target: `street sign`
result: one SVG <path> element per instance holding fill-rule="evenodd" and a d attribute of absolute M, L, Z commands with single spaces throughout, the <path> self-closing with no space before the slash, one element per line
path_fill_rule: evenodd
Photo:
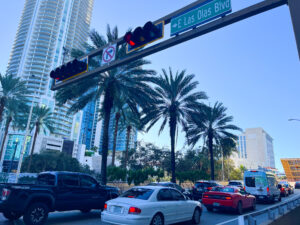
<path fill-rule="evenodd" d="M 231 12 L 231 0 L 209 0 L 203 3 L 202 3 L 195 8 L 181 15 L 175 17 L 171 19 L 171 36 L 178 34 L 191 28 L 193 28 L 199 25 L 207 22 L 214 19 L 225 15 L 226 14 Z"/>
<path fill-rule="evenodd" d="M 115 60 L 116 53 L 116 49 L 117 45 L 115 44 L 113 44 L 108 47 L 103 49 L 101 64 L 102 65 L 104 65 L 111 62 Z"/>

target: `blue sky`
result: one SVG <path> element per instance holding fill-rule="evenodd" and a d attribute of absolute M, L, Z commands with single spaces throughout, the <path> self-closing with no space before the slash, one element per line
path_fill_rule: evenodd
<path fill-rule="evenodd" d="M 208 102 L 222 101 L 228 109 L 228 114 L 234 116 L 234 123 L 243 129 L 255 127 L 262 127 L 273 137 L 276 162 L 277 167 L 282 170 L 280 158 L 295 157 L 300 157 L 300 122 L 288 122 L 288 118 L 300 118 L 300 105 L 299 101 L 300 91 L 299 85 L 300 81 L 300 65 L 288 7 L 283 6 L 229 26 L 147 57 L 152 63 L 151 67 L 159 72 L 164 68 L 172 67 L 174 71 L 186 69 L 188 73 L 194 73 L 199 83 L 199 90 L 205 91 L 209 97 Z M 125 1 L 115 0 L 105 1 L 95 0 L 91 27 L 104 34 L 108 23 L 112 26 L 118 25 L 121 37 L 129 27 L 133 28 L 142 25 L 146 22 L 157 19 L 192 2 L 191 0 L 178 1 L 170 0 L 155 0 L 147 1 L 135 0 Z M 24 0 L 9 0 L 0 9 L 0 26 L 2 33 L 0 40 L 0 73 L 5 72 L 10 53 L 21 14 L 24 4 Z M 169 146 L 168 129 L 158 137 L 158 125 L 147 134 L 140 136 L 140 139 L 153 142 L 160 146 L 164 145 Z M 259 1 L 246 1 L 232 0 L 233 12 Z M 184 134 L 180 131 L 177 145 L 178 149 L 183 147 L 185 142 Z M 169 37 L 169 26 L 167 26 L 165 36 Z"/>

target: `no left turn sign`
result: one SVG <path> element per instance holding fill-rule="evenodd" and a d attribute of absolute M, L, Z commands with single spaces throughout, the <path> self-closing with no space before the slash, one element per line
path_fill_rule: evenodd
<path fill-rule="evenodd" d="M 102 56 L 101 65 L 104 65 L 111 62 L 115 60 L 116 50 L 116 44 L 115 44 L 113 45 L 112 45 L 104 49 L 103 50 Z"/>

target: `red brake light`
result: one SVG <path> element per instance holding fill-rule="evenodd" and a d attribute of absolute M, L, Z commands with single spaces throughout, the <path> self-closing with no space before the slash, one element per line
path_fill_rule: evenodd
<path fill-rule="evenodd" d="M 233 198 L 229 196 L 224 198 L 227 200 L 231 200 Z"/>
<path fill-rule="evenodd" d="M 284 188 L 279 189 L 282 191 L 284 191 Z"/>
<path fill-rule="evenodd" d="M 207 190 L 211 191 L 212 189 L 212 187 L 208 187 Z"/>
<path fill-rule="evenodd" d="M 209 198 L 209 195 L 203 195 L 203 198 Z"/>
<path fill-rule="evenodd" d="M 141 213 L 141 209 L 134 207 L 130 207 L 128 213 L 129 214 L 140 214 Z"/>
<path fill-rule="evenodd" d="M 2 195 L 1 200 L 3 201 L 7 200 L 7 199 L 9 196 L 11 192 L 9 189 L 4 188 L 2 191 Z"/>
<path fill-rule="evenodd" d="M 250 172 L 259 172 L 257 171 L 253 170 Z"/>
<path fill-rule="evenodd" d="M 105 202 L 104 206 L 104 210 L 107 210 L 107 204 Z"/>
<path fill-rule="evenodd" d="M 267 192 L 269 192 L 269 187 L 267 187 Z"/>

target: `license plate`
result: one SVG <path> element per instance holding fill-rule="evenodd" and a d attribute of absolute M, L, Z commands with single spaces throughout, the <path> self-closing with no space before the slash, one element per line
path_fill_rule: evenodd
<path fill-rule="evenodd" d="M 220 203 L 218 203 L 214 202 L 213 205 L 214 206 L 220 206 Z"/>
<path fill-rule="evenodd" d="M 114 213 L 121 213 L 122 211 L 122 207 L 116 206 L 112 206 L 112 210 L 110 210 Z"/>

